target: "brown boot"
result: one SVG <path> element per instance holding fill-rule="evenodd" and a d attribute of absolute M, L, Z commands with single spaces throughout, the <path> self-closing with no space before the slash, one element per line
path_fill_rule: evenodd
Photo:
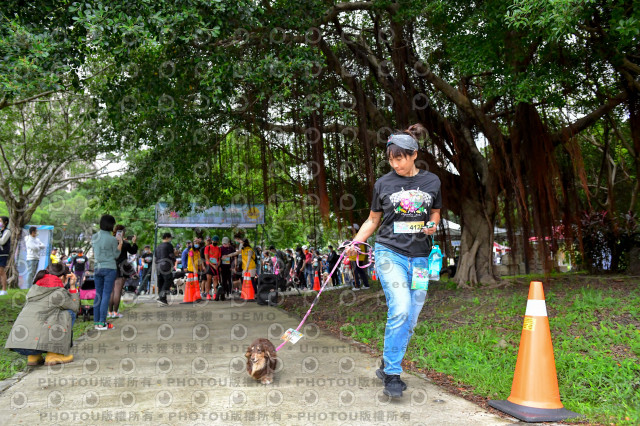
<path fill-rule="evenodd" d="M 28 355 L 27 364 L 29 366 L 35 366 L 44 364 L 44 359 L 41 354 L 37 355 Z"/>
<path fill-rule="evenodd" d="M 73 354 L 65 355 L 57 353 L 48 352 L 46 356 L 45 365 L 49 366 L 52 365 L 60 364 L 64 364 L 72 362 L 74 358 Z"/>

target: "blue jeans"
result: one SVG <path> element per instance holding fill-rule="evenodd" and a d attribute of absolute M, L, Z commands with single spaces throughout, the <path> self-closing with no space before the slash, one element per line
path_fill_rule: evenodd
<path fill-rule="evenodd" d="M 312 267 L 309 263 L 305 267 L 305 285 L 308 289 L 313 287 L 313 276 Z"/>
<path fill-rule="evenodd" d="M 377 275 L 385 294 L 388 308 L 387 319 L 385 331 L 383 357 L 385 366 L 384 371 L 388 375 L 399 375 L 402 371 L 401 363 L 427 295 L 427 290 L 412 290 L 411 286 L 414 266 L 428 268 L 428 257 L 412 258 L 397 253 L 381 245 L 376 243 L 374 248 L 376 262 L 375 266 Z"/>
<path fill-rule="evenodd" d="M 68 310 L 69 314 L 70 312 L 71 320 L 71 328 L 73 328 L 73 326 L 75 323 L 77 316 L 77 312 L 76 312 L 72 310 Z"/>
<path fill-rule="evenodd" d="M 96 294 L 94 301 L 94 323 L 106 323 L 106 316 L 108 312 L 108 306 L 116 277 L 117 269 L 106 269 L 102 268 L 100 269 L 96 269 L 94 275 L 94 279 Z"/>
<path fill-rule="evenodd" d="M 27 289 L 32 287 L 33 283 L 33 279 L 34 279 L 37 272 L 37 269 L 39 262 L 38 258 L 34 260 L 27 260 L 27 276 L 25 277 L 25 281 L 26 287 Z"/>

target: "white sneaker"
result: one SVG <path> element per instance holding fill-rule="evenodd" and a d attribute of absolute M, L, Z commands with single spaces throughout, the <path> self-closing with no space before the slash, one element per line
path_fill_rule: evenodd
<path fill-rule="evenodd" d="M 358 291 L 361 289 L 357 287 L 353 287 L 352 290 L 354 291 Z"/>
<path fill-rule="evenodd" d="M 8 294 L 6 290 L 0 290 L 0 296 L 3 296 Z"/>

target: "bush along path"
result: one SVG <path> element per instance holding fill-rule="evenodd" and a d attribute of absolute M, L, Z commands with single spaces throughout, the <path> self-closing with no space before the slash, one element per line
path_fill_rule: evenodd
<path fill-rule="evenodd" d="M 640 425 L 640 291 L 637 278 L 567 275 L 549 278 L 544 285 L 561 398 L 565 408 L 584 415 L 583 421 L 603 424 Z M 505 288 L 456 290 L 446 283 L 431 283 L 427 300 L 405 358 L 403 369 L 424 374 L 437 384 L 497 414 L 486 402 L 490 399 L 506 399 L 510 393 L 518 350 L 530 280 L 540 277 L 521 277 L 509 281 Z M 366 344 L 371 353 L 381 356 L 386 318 L 386 304 L 384 295 L 378 282 L 374 282 L 370 291 L 353 292 L 348 289 L 323 293 L 311 316 L 314 323 L 340 337 Z M 292 297 L 282 300 L 282 309 L 303 316 L 314 297 Z"/>

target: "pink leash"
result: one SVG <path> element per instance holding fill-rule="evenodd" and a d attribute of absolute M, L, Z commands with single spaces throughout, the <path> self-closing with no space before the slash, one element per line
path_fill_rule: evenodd
<path fill-rule="evenodd" d="M 333 269 L 328 276 L 326 280 L 320 289 L 316 297 L 305 315 L 295 330 L 299 331 L 302 326 L 305 322 L 311 311 L 318 300 L 322 292 L 327 285 L 336 269 L 340 264 L 345 255 L 344 249 L 343 252 L 340 256 Z M 355 250 L 360 254 L 369 254 L 370 261 L 365 265 L 360 265 L 358 260 L 358 256 L 356 256 L 356 263 L 357 267 L 362 268 L 368 267 L 371 263 L 371 250 L 364 252 L 358 247 L 356 245 Z M 358 244 L 363 244 L 371 248 L 367 243 L 354 241 L 352 242 L 346 241 L 337 249 L 343 248 L 346 250 L 347 247 Z M 285 339 L 276 349 L 278 352 L 287 342 Z"/>

